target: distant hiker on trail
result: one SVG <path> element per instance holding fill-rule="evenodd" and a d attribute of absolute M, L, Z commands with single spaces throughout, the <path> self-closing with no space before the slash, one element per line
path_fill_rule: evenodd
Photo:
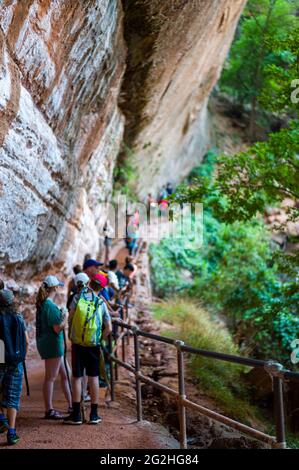
<path fill-rule="evenodd" d="M 25 360 L 29 342 L 25 324 L 22 316 L 15 311 L 13 303 L 14 301 L 14 296 L 12 292 L 1 288 L 0 293 L 0 339 L 4 341 L 5 349 L 5 364 L 0 364 L 0 435 L 7 431 L 7 444 L 12 445 L 17 444 L 20 439 L 16 432 L 16 418 L 20 405 L 20 401 L 22 390 L 23 375 L 24 371 L 23 364 Z M 3 413 L 6 408 L 6 415 Z"/>
<path fill-rule="evenodd" d="M 112 230 L 108 223 L 109 222 L 106 222 L 103 229 L 104 235 L 105 257 L 104 260 L 105 267 L 106 265 L 107 267 L 110 259 L 110 252 L 113 240 L 111 237 L 112 233 Z"/>
<path fill-rule="evenodd" d="M 156 201 L 154 197 L 153 197 L 151 193 L 149 193 L 147 199 L 147 212 L 149 216 L 151 209 L 155 207 L 156 205 Z"/>
<path fill-rule="evenodd" d="M 166 189 L 168 196 L 171 196 L 173 193 L 174 192 L 172 184 L 169 182 L 168 181 L 166 188 Z"/>
<path fill-rule="evenodd" d="M 126 245 L 130 256 L 135 256 L 138 248 L 139 230 L 139 225 L 134 223 L 134 219 L 132 218 L 128 224 L 127 226 L 126 233 L 127 234 L 126 239 Z"/>
<path fill-rule="evenodd" d="M 165 185 L 164 185 L 158 196 L 158 204 L 159 204 L 163 201 L 167 199 L 168 195 L 167 189 Z"/>
<path fill-rule="evenodd" d="M 80 407 L 80 403 L 82 391 L 82 380 L 85 370 L 88 377 L 91 399 L 90 424 L 97 424 L 101 422 L 101 418 L 98 414 L 99 390 L 99 382 L 100 344 L 102 339 L 106 339 L 111 332 L 111 319 L 105 303 L 99 296 L 102 286 L 97 282 L 91 279 L 89 287 L 83 288 L 80 293 L 76 294 L 72 302 L 70 309 L 70 337 L 72 344 L 72 361 L 73 383 L 73 412 L 64 420 L 64 424 L 79 425 L 83 423 Z"/>
<path fill-rule="evenodd" d="M 45 278 L 38 292 L 36 302 L 36 341 L 38 351 L 41 357 L 45 362 L 45 376 L 43 386 L 43 392 L 45 407 L 45 419 L 56 420 L 63 419 L 63 416 L 53 408 L 53 398 L 54 382 L 60 374 L 62 389 L 70 409 L 72 405 L 71 392 L 69 388 L 67 374 L 63 360 L 64 352 L 64 346 L 63 331 L 67 323 L 67 314 L 62 312 L 54 302 L 53 300 L 56 294 L 58 287 L 64 285 L 56 277 L 50 275 Z"/>

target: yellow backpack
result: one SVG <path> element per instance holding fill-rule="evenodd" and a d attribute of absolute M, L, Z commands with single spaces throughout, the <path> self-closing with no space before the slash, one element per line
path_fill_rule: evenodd
<path fill-rule="evenodd" d="M 80 295 L 73 318 L 72 319 L 70 331 L 70 340 L 75 344 L 88 347 L 98 346 L 100 344 L 102 333 L 102 308 L 103 300 L 96 295 L 91 289 L 83 289 Z"/>

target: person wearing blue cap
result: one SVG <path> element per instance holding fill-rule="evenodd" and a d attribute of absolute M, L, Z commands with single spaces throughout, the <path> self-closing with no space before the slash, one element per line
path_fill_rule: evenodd
<path fill-rule="evenodd" d="M 65 367 L 63 359 L 64 353 L 64 346 L 63 331 L 67 323 L 67 312 L 63 313 L 54 302 L 54 298 L 58 287 L 64 285 L 55 276 L 49 275 L 44 280 L 38 292 L 36 300 L 36 341 L 38 351 L 41 357 L 45 362 L 45 376 L 43 386 L 43 393 L 45 405 L 45 419 L 56 420 L 63 419 L 63 416 L 53 408 L 53 393 L 55 381 L 60 374 L 62 389 L 70 409 L 72 405 L 72 399 Z"/>
<path fill-rule="evenodd" d="M 104 265 L 104 264 L 93 259 L 88 259 L 84 262 L 83 269 L 84 273 L 85 273 L 90 277 L 88 278 L 93 279 L 99 272 L 99 268 Z"/>

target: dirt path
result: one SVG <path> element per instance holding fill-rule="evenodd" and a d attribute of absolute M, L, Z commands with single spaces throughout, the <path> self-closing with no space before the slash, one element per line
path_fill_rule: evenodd
<path fill-rule="evenodd" d="M 31 395 L 28 399 L 23 392 L 21 412 L 19 414 L 17 425 L 18 432 L 21 438 L 20 443 L 11 449 L 142 449 L 177 448 L 177 442 L 161 427 L 148 422 L 137 423 L 134 414 L 130 411 L 132 406 L 128 402 L 128 410 L 126 410 L 126 403 L 122 398 L 121 405 L 117 402 L 111 407 L 101 399 L 99 412 L 104 421 L 98 426 L 91 426 L 87 424 L 80 426 L 68 426 L 58 422 L 47 421 L 43 419 L 44 409 L 41 390 L 43 377 L 43 362 L 33 357 L 28 362 L 28 371 Z M 55 388 L 55 407 L 64 414 L 67 410 L 67 406 L 60 390 L 58 382 Z M 4 434 L 0 442 L 0 449 L 6 448 L 5 444 L 6 439 Z"/>
<path fill-rule="evenodd" d="M 68 426 L 58 422 L 43 420 L 44 408 L 42 394 L 42 386 L 44 371 L 43 364 L 35 351 L 27 360 L 27 366 L 30 385 L 30 397 L 26 396 L 24 385 L 20 412 L 17 421 L 17 429 L 21 439 L 19 444 L 10 449 L 156 449 L 179 448 L 179 444 L 162 426 L 146 421 L 140 423 L 136 422 L 134 391 L 126 385 L 127 373 L 120 369 L 120 382 L 116 389 L 116 401 L 112 403 L 101 398 L 100 403 L 99 413 L 103 420 L 99 426 L 91 426 L 87 424 L 80 426 Z M 67 405 L 60 389 L 59 381 L 55 384 L 54 403 L 55 408 L 67 416 Z M 123 248 L 123 243 L 119 243 L 110 255 L 117 257 L 120 267 L 124 265 L 127 250 Z M 0 437 L 0 449 L 7 448 L 5 434 Z M 89 417 L 89 409 L 87 405 L 86 416 Z"/>

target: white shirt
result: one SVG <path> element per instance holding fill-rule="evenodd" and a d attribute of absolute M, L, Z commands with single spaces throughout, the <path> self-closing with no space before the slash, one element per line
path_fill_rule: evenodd
<path fill-rule="evenodd" d="M 109 271 L 108 274 L 109 284 L 110 284 L 116 288 L 118 291 L 119 287 L 119 283 L 117 275 L 113 271 Z"/>

